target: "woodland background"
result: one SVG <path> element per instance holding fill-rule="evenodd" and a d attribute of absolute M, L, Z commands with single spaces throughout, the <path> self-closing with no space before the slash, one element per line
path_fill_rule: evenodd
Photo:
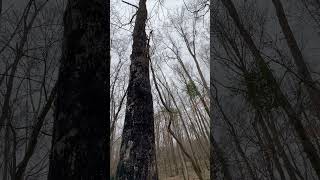
<path fill-rule="evenodd" d="M 301 130 L 315 147 L 311 151 L 316 157 L 320 157 L 319 130 L 319 107 L 313 100 L 320 102 L 315 95 L 319 92 L 320 64 L 320 0 L 281 0 L 285 14 L 312 81 L 308 81 L 301 75 L 293 54 L 288 45 L 285 34 L 279 23 L 275 7 L 273 1 L 247 0 L 233 1 L 241 23 L 255 44 L 255 48 L 248 44 L 248 38 L 244 37 L 222 1 L 196 0 L 182 1 L 150 0 L 147 7 L 148 11 L 147 34 L 150 40 L 150 53 L 152 68 L 151 79 L 154 107 L 157 166 L 160 179 L 210 179 L 210 153 L 214 154 L 214 162 L 215 172 L 211 171 L 211 177 L 218 179 L 230 176 L 235 179 L 319 179 L 319 171 L 305 152 L 305 146 L 301 141 Z M 43 0 L 7 1 L 3 0 L 0 20 L 0 179 L 6 180 L 21 178 L 31 180 L 46 179 L 51 145 L 55 87 L 58 73 L 63 30 L 62 21 L 66 0 Z M 114 175 L 118 163 L 121 135 L 126 105 L 126 89 L 128 85 L 131 46 L 135 7 L 119 0 L 111 0 L 111 73 L 110 77 L 111 91 L 110 95 L 111 163 L 111 175 Z M 273 75 L 273 79 L 266 75 L 257 60 L 258 55 L 252 53 L 256 49 Z M 297 128 L 291 120 L 293 116 L 298 118 L 303 128 Z M 214 138 L 214 153 L 210 147 L 210 130 Z M 167 105 L 170 109 L 170 113 L 159 98 L 159 92 Z M 171 133 L 166 129 L 171 121 Z M 138 1 L 126 1 L 136 5 Z M 284 96 L 279 96 L 278 88 Z M 283 104 L 284 99 L 289 103 Z M 171 135 L 176 134 L 177 139 Z"/>

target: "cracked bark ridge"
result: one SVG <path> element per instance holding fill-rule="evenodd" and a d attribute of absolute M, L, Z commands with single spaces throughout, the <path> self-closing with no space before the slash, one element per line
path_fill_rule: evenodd
<path fill-rule="evenodd" d="M 56 102 L 54 128 L 48 180 L 66 179 L 71 180 L 100 180 L 107 179 L 108 170 L 107 149 L 107 139 L 106 137 L 108 128 L 108 109 L 109 105 L 108 82 L 110 60 L 108 35 L 109 31 L 107 8 L 109 5 L 105 0 L 69 0 L 64 15 L 64 37 L 61 62 L 58 83 L 58 89 Z"/>
<path fill-rule="evenodd" d="M 147 37 L 145 29 L 147 18 L 146 0 L 140 0 L 133 33 L 133 40 L 132 53 L 130 57 L 131 61 L 129 85 L 128 86 L 127 103 L 124 126 L 122 137 L 122 142 L 120 152 L 120 160 L 117 168 L 116 179 L 119 180 L 126 180 L 130 179 L 139 180 L 156 180 L 158 179 L 157 175 L 156 162 L 154 129 L 153 106 L 150 81 L 149 76 L 149 66 Z"/>

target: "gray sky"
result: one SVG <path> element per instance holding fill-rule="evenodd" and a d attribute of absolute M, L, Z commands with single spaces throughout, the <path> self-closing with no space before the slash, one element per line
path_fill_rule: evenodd
<path fill-rule="evenodd" d="M 157 36 L 161 33 L 164 37 L 159 39 L 159 43 L 156 44 L 161 46 L 163 42 L 167 37 L 165 29 L 164 23 L 169 21 L 168 14 L 174 14 L 178 12 L 176 11 L 184 6 L 183 0 L 164 0 L 163 4 L 160 7 L 158 1 L 152 0 L 148 0 L 147 5 L 148 15 L 150 19 L 146 25 L 154 30 L 154 35 Z M 136 8 L 133 7 L 122 2 L 122 0 L 112 0 L 111 6 L 115 7 L 117 12 L 118 17 L 122 18 L 122 23 L 128 23 L 133 15 L 136 11 Z M 188 62 L 195 67 L 191 58 L 191 57 L 187 51 L 184 43 L 182 39 L 177 35 L 174 31 L 171 26 L 169 34 L 180 44 L 181 48 L 181 52 L 184 62 Z M 161 63 L 161 68 L 165 74 L 167 81 L 177 81 L 177 75 L 172 71 L 173 64 L 177 64 L 177 60 L 173 60 L 168 63 Z M 132 26 L 126 26 L 121 28 L 117 28 L 116 25 L 111 25 L 116 29 L 114 38 L 120 37 L 119 39 L 126 37 L 131 38 L 132 34 L 131 33 L 133 29 L 133 23 Z M 117 123 L 118 127 L 117 136 L 121 133 L 124 117 Z M 132 44 L 131 40 L 129 45 L 128 43 L 127 58 L 131 57 L 130 56 L 130 51 Z M 138 5 L 138 0 L 127 0 L 130 4 Z M 209 72 L 209 66 L 203 66 L 204 72 Z M 153 58 L 152 60 L 155 68 L 155 63 L 159 63 L 158 59 Z M 191 69 L 197 77 L 196 68 Z M 155 112 L 157 111 L 156 108 L 157 105 L 156 100 L 154 102 Z M 128 74 L 129 68 L 127 67 L 122 71 L 126 71 Z M 209 81 L 209 73 L 204 74 Z M 157 95 L 155 90 L 153 95 L 154 99 Z M 111 18 L 111 23 L 113 20 L 115 24 L 118 23 Z M 178 84 L 179 88 L 184 88 L 184 86 L 179 86 Z M 209 39 L 207 39 L 207 44 L 209 43 Z M 117 63 L 117 61 L 113 61 L 112 63 Z M 147 30 L 148 35 L 149 30 Z M 113 56 L 115 59 L 117 57 Z M 112 32 L 111 37 L 112 37 Z"/>

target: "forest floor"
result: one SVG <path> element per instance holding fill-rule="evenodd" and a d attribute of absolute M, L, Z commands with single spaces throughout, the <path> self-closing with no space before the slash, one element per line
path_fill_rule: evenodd
<path fill-rule="evenodd" d="M 184 180 L 184 179 L 183 175 L 179 175 L 180 176 L 169 177 L 159 179 L 161 180 Z M 200 179 L 196 176 L 198 175 L 193 174 L 191 175 L 189 175 L 189 180 L 198 180 Z M 205 179 L 208 180 L 210 179 L 209 176 L 206 176 Z"/>
<path fill-rule="evenodd" d="M 179 175 L 172 176 L 169 176 L 165 174 L 163 174 L 163 170 L 161 174 L 160 172 L 160 180 L 184 180 L 184 178 L 182 173 L 181 170 Z M 188 172 L 189 180 L 199 180 L 198 176 L 197 176 L 192 167 L 190 163 L 189 165 L 189 162 L 187 162 L 187 166 Z M 206 169 L 207 170 L 201 169 L 205 171 L 202 173 L 205 180 L 209 180 L 210 178 L 210 172 Z"/>
<path fill-rule="evenodd" d="M 184 179 L 183 175 L 177 175 L 179 176 L 167 177 L 163 177 L 159 179 L 161 180 L 184 180 Z M 197 175 L 192 173 L 191 175 L 189 172 L 189 180 L 199 180 L 199 179 Z M 209 179 L 209 174 L 206 174 L 204 178 L 206 179 L 204 180 L 209 180 L 210 178 Z"/>

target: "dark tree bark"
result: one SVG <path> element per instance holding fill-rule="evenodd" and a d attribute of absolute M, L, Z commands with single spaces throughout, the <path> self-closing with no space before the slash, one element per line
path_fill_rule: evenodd
<path fill-rule="evenodd" d="M 214 95 L 212 84 L 214 75 L 212 70 L 213 70 L 214 63 L 213 58 L 213 43 L 214 43 L 213 39 L 214 35 L 213 32 L 214 24 L 213 20 L 214 16 L 213 7 L 213 0 L 210 0 L 210 24 L 210 116 L 211 114 L 210 119 L 210 178 L 214 180 L 215 179 L 217 178 L 217 168 L 215 160 L 214 152 L 213 143 L 212 143 L 214 139 L 213 135 L 214 129 L 214 125 L 213 127 L 214 121 L 213 114 L 214 108 L 213 97 L 214 99 L 213 93 Z"/>
<path fill-rule="evenodd" d="M 2 3 L 3 5 L 2 1 L 3 0 L 0 0 L 0 17 L 2 14 Z"/>
<path fill-rule="evenodd" d="M 102 0 L 69 0 L 64 15 L 64 38 L 61 63 L 58 81 L 52 146 L 48 179 L 51 180 L 65 179 L 72 180 L 101 180 L 109 178 L 108 155 L 109 137 L 107 137 L 109 126 L 109 78 L 110 56 L 109 52 L 110 48 L 108 35 L 109 31 L 109 20 L 108 15 L 109 9 L 109 2 Z"/>
<path fill-rule="evenodd" d="M 120 152 L 120 160 L 117 169 L 116 179 L 121 180 L 131 179 L 136 180 L 157 180 L 156 158 L 155 147 L 155 143 L 153 109 L 153 105 L 149 75 L 149 61 L 147 37 L 146 34 L 145 29 L 147 18 L 146 0 L 140 0 L 137 12 L 133 34 L 133 42 L 131 58 L 130 77 L 128 88 L 126 113 L 125 118 L 124 127 L 122 135 L 122 142 Z"/>

